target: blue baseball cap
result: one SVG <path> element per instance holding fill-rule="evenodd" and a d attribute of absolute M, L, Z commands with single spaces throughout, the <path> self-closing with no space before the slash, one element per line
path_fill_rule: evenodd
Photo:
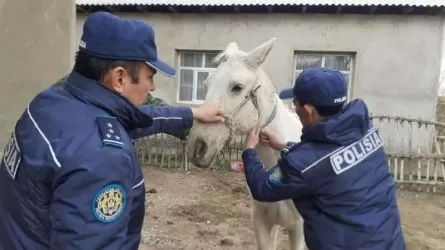
<path fill-rule="evenodd" d="M 294 98 L 305 103 L 323 107 L 338 106 L 344 104 L 347 99 L 347 83 L 342 73 L 338 71 L 326 68 L 319 68 L 315 67 L 304 70 L 296 79 L 294 87 L 292 88 L 281 91 L 279 95 L 280 99 L 285 99 Z"/>
<path fill-rule="evenodd" d="M 106 59 L 143 61 L 158 71 L 170 77 L 176 76 L 176 70 L 159 59 L 158 57 L 154 31 L 152 27 L 144 22 L 139 20 L 129 19 L 122 19 L 107 12 L 99 11 L 88 16 L 83 27 L 83 32 L 79 46 L 79 50 L 98 57 Z"/>

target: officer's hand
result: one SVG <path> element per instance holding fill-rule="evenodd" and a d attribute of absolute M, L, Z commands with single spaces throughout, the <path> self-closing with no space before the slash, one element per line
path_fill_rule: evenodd
<path fill-rule="evenodd" d="M 260 141 L 262 144 L 277 150 L 281 150 L 282 148 L 286 147 L 286 142 L 280 139 L 276 133 L 274 131 L 265 129 L 261 131 L 259 135 Z"/>
<path fill-rule="evenodd" d="M 251 130 L 246 137 L 245 145 L 245 149 L 252 149 L 256 147 L 258 145 L 259 141 L 259 134 L 261 129 L 259 128 L 255 128 Z"/>
<path fill-rule="evenodd" d="M 193 116 L 193 118 L 203 123 L 215 123 L 222 122 L 223 120 L 222 114 L 223 114 L 222 110 L 216 104 L 212 103 L 206 103 L 201 106 L 197 108 L 192 108 Z"/>

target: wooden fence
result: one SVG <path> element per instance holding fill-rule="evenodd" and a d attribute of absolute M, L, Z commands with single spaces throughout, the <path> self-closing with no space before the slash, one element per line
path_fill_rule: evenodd
<path fill-rule="evenodd" d="M 136 149 L 141 165 L 153 167 L 170 168 L 174 168 L 188 170 L 193 166 L 187 159 L 185 151 L 185 142 L 173 136 L 166 134 L 158 134 L 153 136 L 137 139 L 135 142 Z M 241 160 L 241 156 L 244 143 L 244 137 L 235 137 L 232 141 L 226 144 L 218 154 L 215 163 L 211 168 L 214 169 L 228 169 L 231 161 L 237 160 Z"/>
<path fill-rule="evenodd" d="M 394 179 L 401 188 L 413 189 L 419 191 L 445 192 L 445 154 L 443 153 L 445 148 L 445 123 L 400 117 L 388 116 L 373 116 L 372 120 L 375 126 L 379 128 L 379 132 L 384 142 L 385 150 L 387 154 L 390 167 L 390 171 Z"/>
<path fill-rule="evenodd" d="M 445 123 L 400 117 L 388 116 L 372 116 L 371 119 L 378 129 L 383 140 L 390 167 L 390 172 L 400 188 L 405 188 L 414 189 L 420 191 L 445 192 Z M 156 135 L 136 140 L 135 144 L 141 164 L 147 166 L 188 170 L 193 166 L 187 159 L 185 152 L 185 142 L 167 134 Z M 244 140 L 242 137 L 238 137 L 226 144 L 218 155 L 215 163 L 212 168 L 221 170 L 228 169 L 232 160 L 241 160 L 241 156 Z"/>

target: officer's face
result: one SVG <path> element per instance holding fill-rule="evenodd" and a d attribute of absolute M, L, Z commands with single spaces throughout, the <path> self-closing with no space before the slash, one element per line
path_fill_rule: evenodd
<path fill-rule="evenodd" d="M 296 108 L 296 112 L 299 117 L 301 122 L 303 126 L 303 128 L 306 128 L 314 125 L 320 120 L 318 114 L 313 105 L 307 104 L 302 105 L 295 99 L 294 98 L 293 102 Z"/>
<path fill-rule="evenodd" d="M 148 94 L 156 89 L 154 82 L 154 75 L 156 74 L 156 70 L 145 64 L 139 71 L 138 83 L 133 82 L 127 86 L 126 91 L 122 94 L 125 96 L 137 107 L 141 106 L 147 98 Z"/>
<path fill-rule="evenodd" d="M 127 98 L 131 103 L 137 107 L 141 106 L 144 102 L 150 92 L 156 90 L 153 78 L 157 71 L 144 63 L 140 65 L 137 74 L 137 82 L 134 81 L 130 75 L 124 68 L 120 67 L 114 68 L 110 73 L 110 83 L 111 87 L 114 91 Z"/>

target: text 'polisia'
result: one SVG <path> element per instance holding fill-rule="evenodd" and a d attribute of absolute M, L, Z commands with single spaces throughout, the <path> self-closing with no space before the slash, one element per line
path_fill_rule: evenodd
<path fill-rule="evenodd" d="M 336 174 L 340 174 L 345 171 L 346 171 L 365 159 L 373 153 L 383 145 L 382 140 L 378 134 L 376 129 L 374 129 L 371 131 L 360 140 L 346 147 L 335 153 L 330 157 L 330 161 L 332 165 L 333 169 Z"/>

